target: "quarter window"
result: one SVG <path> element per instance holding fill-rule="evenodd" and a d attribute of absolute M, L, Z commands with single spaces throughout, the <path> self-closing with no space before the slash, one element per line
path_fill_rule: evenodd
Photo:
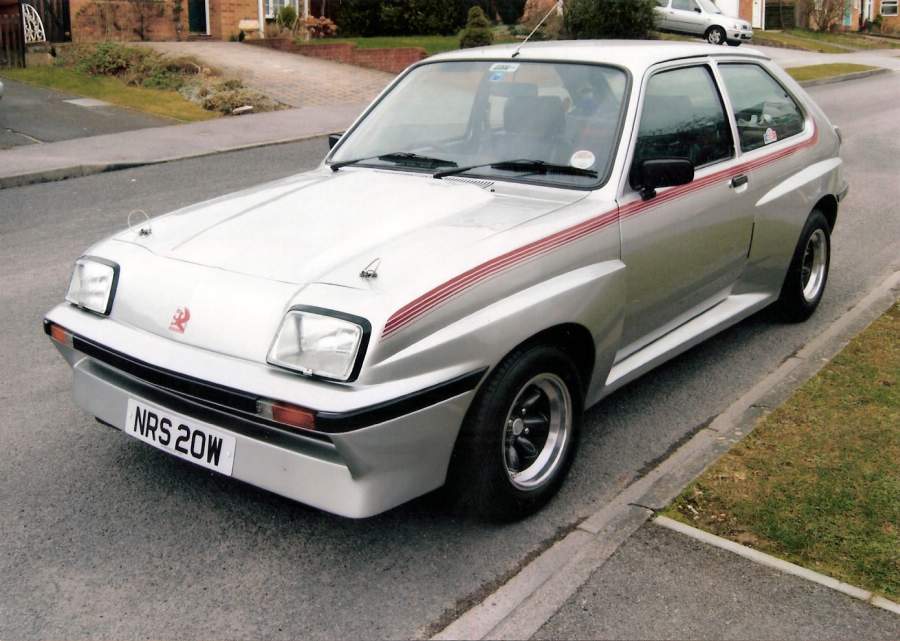
<path fill-rule="evenodd" d="M 634 157 L 635 164 L 644 160 L 658 158 L 687 158 L 697 167 L 733 157 L 734 147 L 731 129 L 726 116 L 721 99 L 710 71 L 707 66 L 695 66 L 657 73 L 649 80 L 643 108 Z"/>
<path fill-rule="evenodd" d="M 881 15 L 888 16 L 898 16 L 898 0 L 882 0 L 881 7 L 880 11 Z"/>
<path fill-rule="evenodd" d="M 687 11 L 693 11 L 696 5 L 694 0 L 672 0 L 672 8 L 675 9 Z"/>
<path fill-rule="evenodd" d="M 760 66 L 752 64 L 727 64 L 718 66 L 723 79 L 735 113 L 739 137 L 742 150 L 749 151 L 800 133 L 804 127 L 804 117 L 795 101 L 773 77 Z"/>

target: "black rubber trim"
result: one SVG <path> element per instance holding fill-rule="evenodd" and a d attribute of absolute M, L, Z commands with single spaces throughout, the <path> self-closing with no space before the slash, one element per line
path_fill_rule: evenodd
<path fill-rule="evenodd" d="M 394 419 L 429 407 L 476 388 L 486 373 L 487 368 L 468 373 L 447 381 L 385 402 L 346 412 L 332 412 L 312 410 L 316 415 L 316 430 L 290 428 L 258 416 L 256 402 L 264 397 L 223 386 L 151 365 L 65 330 L 71 335 L 74 349 L 98 361 L 168 393 L 180 396 L 191 402 L 214 406 L 217 411 L 228 411 L 245 421 L 249 419 L 261 426 L 290 431 L 321 440 L 330 440 L 327 435 L 352 431 Z M 50 336 L 51 321 L 43 319 L 44 332 Z"/>
<path fill-rule="evenodd" d="M 353 411 L 337 413 L 329 412 L 318 412 L 316 416 L 316 424 L 318 428 L 329 433 L 345 432 L 387 421 L 424 409 L 474 389 L 479 383 L 488 369 L 484 368 L 404 396 L 379 404 Z"/>

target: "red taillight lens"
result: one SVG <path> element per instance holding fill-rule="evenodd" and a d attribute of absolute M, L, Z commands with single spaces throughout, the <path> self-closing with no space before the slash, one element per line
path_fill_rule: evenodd
<path fill-rule="evenodd" d="M 62 327 L 53 323 L 49 323 L 49 334 L 52 339 L 64 345 L 71 347 L 73 344 L 72 339 L 72 335 Z"/>
<path fill-rule="evenodd" d="M 311 410 L 287 403 L 276 401 L 261 400 L 257 402 L 257 413 L 264 417 L 285 425 L 304 429 L 315 430 L 315 412 Z"/>

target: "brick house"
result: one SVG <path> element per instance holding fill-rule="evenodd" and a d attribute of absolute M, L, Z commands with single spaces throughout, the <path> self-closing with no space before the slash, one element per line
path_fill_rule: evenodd
<path fill-rule="evenodd" d="M 293 4 L 300 14 L 304 9 L 303 0 L 69 0 L 72 26 L 72 39 L 76 42 L 108 40 L 181 40 L 193 37 L 206 37 L 223 40 L 235 37 L 243 30 L 247 36 L 254 37 L 259 35 L 260 24 L 274 18 L 279 8 L 287 3 Z"/>

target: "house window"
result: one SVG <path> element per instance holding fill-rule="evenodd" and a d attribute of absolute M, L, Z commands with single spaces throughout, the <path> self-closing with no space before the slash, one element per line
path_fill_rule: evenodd
<path fill-rule="evenodd" d="M 898 0 L 882 0 L 881 7 L 881 15 L 886 16 L 898 16 Z"/>
<path fill-rule="evenodd" d="M 289 4 L 299 11 L 298 3 L 297 0 L 265 0 L 264 3 L 266 15 L 266 18 L 271 19 L 276 18 L 281 8 Z"/>

